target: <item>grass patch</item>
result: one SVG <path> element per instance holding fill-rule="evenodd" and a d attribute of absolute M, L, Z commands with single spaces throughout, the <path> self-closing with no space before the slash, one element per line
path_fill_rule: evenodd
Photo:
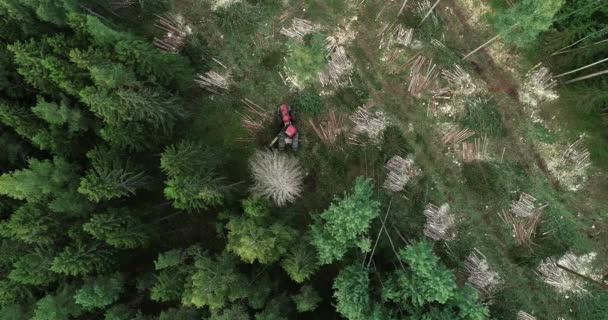
<path fill-rule="evenodd" d="M 286 61 L 286 67 L 288 71 L 299 85 L 306 86 L 318 80 L 318 74 L 325 69 L 325 41 L 322 35 L 318 34 L 313 34 L 305 38 L 304 44 L 291 40 L 287 43 L 288 51 L 288 55 Z"/>
<path fill-rule="evenodd" d="M 503 137 L 506 133 L 501 114 L 497 108 L 495 100 L 490 97 L 480 97 L 469 100 L 465 107 L 465 110 L 460 120 L 461 125 L 470 129 L 481 135 L 486 135 L 489 137 Z"/>

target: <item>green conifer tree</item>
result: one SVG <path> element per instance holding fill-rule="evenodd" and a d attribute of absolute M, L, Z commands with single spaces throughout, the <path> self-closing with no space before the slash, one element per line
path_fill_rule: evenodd
<path fill-rule="evenodd" d="M 126 208 L 111 208 L 105 213 L 92 216 L 91 220 L 83 225 L 83 229 L 97 239 L 105 242 L 109 245 L 121 249 L 132 249 L 145 246 L 149 240 L 148 227 L 144 224 Z"/>
<path fill-rule="evenodd" d="M 116 261 L 113 257 L 114 251 L 104 247 L 96 243 L 78 243 L 64 248 L 53 260 L 51 270 L 57 273 L 74 276 L 80 276 L 89 274 L 109 271 Z"/>
<path fill-rule="evenodd" d="M 370 179 L 359 177 L 356 181 L 352 193 L 345 195 L 342 199 L 336 198 L 332 203 L 328 209 L 321 213 L 320 218 L 311 227 L 312 244 L 317 248 L 320 264 L 328 264 L 341 259 L 350 248 L 360 245 L 360 237 L 365 234 L 368 230 L 372 220 L 379 215 L 379 211 L 380 203 L 372 199 L 373 191 L 373 187 Z"/>
<path fill-rule="evenodd" d="M 163 153 L 161 157 L 161 168 L 167 176 L 165 192 L 165 196 L 172 201 L 175 208 L 189 210 L 198 210 L 221 204 L 224 198 L 224 192 L 220 184 L 220 179 L 215 173 L 215 162 L 207 150 L 200 145 L 193 142 L 183 141 L 176 145 L 169 146 Z"/>
<path fill-rule="evenodd" d="M 89 281 L 82 286 L 79 290 L 77 290 L 74 296 L 75 302 L 83 307 L 83 308 L 88 310 L 98 308 L 102 308 L 111 304 L 117 300 L 123 290 L 124 282 L 123 276 L 119 273 L 115 273 L 111 274 L 98 276 L 91 281 Z"/>

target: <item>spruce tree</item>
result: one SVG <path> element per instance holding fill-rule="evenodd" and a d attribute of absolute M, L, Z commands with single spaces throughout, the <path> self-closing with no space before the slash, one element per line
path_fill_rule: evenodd
<path fill-rule="evenodd" d="M 109 245 L 121 249 L 132 249 L 144 246 L 149 242 L 148 226 L 144 225 L 137 217 L 126 208 L 110 208 L 105 213 L 92 216 L 91 220 L 83 225 L 83 229 L 97 239 L 105 242 Z"/>
<path fill-rule="evenodd" d="M 355 185 L 351 193 L 346 195 L 342 198 L 336 198 L 327 210 L 320 214 L 319 218 L 311 227 L 312 244 L 317 248 L 320 264 L 328 264 L 333 262 L 342 258 L 349 249 L 356 246 L 365 247 L 361 245 L 360 238 L 367 233 L 372 220 L 379 215 L 379 209 L 380 203 L 372 199 L 373 191 L 373 187 L 370 179 L 359 177 L 356 181 Z"/>
<path fill-rule="evenodd" d="M 224 191 L 220 183 L 221 179 L 215 174 L 216 166 L 216 161 L 213 156 L 203 147 L 195 142 L 183 141 L 181 143 L 167 147 L 161 157 L 161 168 L 169 178 L 165 181 L 166 186 L 164 192 L 166 197 L 171 200 L 175 208 L 189 210 L 198 210 L 205 209 L 211 206 L 216 206 L 222 203 L 224 198 Z"/>
<path fill-rule="evenodd" d="M 75 302 L 83 307 L 83 308 L 88 310 L 98 308 L 102 308 L 111 304 L 117 300 L 123 290 L 124 282 L 123 276 L 119 273 L 112 274 L 98 276 L 94 279 L 84 284 L 81 288 L 77 290 L 74 296 Z"/>
<path fill-rule="evenodd" d="M 32 320 L 68 320 L 74 317 L 80 316 L 83 312 L 82 308 L 77 304 L 75 302 L 73 297 L 75 290 L 75 288 L 71 286 L 63 286 L 54 293 L 52 294 L 48 294 L 36 302 L 34 313 Z"/>
<path fill-rule="evenodd" d="M 81 181 L 78 191 L 87 196 L 90 200 L 95 202 L 133 195 L 138 189 L 147 188 L 150 182 L 150 178 L 141 170 L 136 166 L 131 165 L 130 161 L 125 161 L 115 152 L 108 148 L 98 147 L 88 152 L 87 157 L 91 160 L 92 169 L 88 171 Z"/>
<path fill-rule="evenodd" d="M 78 243 L 65 247 L 53 260 L 51 270 L 57 273 L 66 275 L 77 276 L 89 275 L 89 274 L 109 271 L 116 262 L 113 258 L 114 251 L 104 247 L 96 243 Z"/>

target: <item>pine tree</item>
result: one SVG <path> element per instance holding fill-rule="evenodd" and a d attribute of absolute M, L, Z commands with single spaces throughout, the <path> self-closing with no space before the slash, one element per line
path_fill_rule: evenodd
<path fill-rule="evenodd" d="M 11 105 L 0 101 L 0 122 L 7 126 L 12 128 L 20 136 L 30 140 L 43 128 L 31 112 L 26 109 L 16 105 Z"/>
<path fill-rule="evenodd" d="M 53 260 L 51 270 L 57 273 L 68 275 L 77 276 L 87 275 L 93 273 L 104 272 L 110 270 L 116 261 L 113 258 L 113 251 L 95 243 L 86 244 L 82 243 L 77 243 L 75 244 L 64 248 Z"/>
<path fill-rule="evenodd" d="M 224 308 L 220 310 L 212 310 L 211 316 L 208 320 L 251 320 L 251 319 L 245 307 L 241 305 L 237 304 L 233 304 L 228 307 Z"/>
<path fill-rule="evenodd" d="M 161 157 L 161 168 L 169 178 L 165 181 L 166 186 L 164 192 L 166 197 L 173 202 L 174 208 L 189 210 L 199 210 L 214 206 L 221 204 L 224 198 L 224 193 L 220 184 L 220 179 L 215 173 L 215 169 L 216 165 L 208 151 L 200 145 L 194 142 L 182 141 L 180 144 L 169 146 L 163 153 Z"/>
<path fill-rule="evenodd" d="M 379 209 L 380 203 L 372 199 L 373 189 L 371 180 L 359 177 L 356 181 L 355 185 L 351 194 L 346 194 L 342 199 L 336 198 L 332 203 L 328 209 L 321 213 L 320 218 L 312 225 L 311 230 L 312 243 L 318 251 L 320 264 L 328 264 L 340 259 L 350 248 L 359 245 L 359 238 L 368 231 L 371 221 L 379 215 Z"/>
<path fill-rule="evenodd" d="M 9 279 L 0 280 L 0 307 L 30 303 L 32 298 L 33 298 L 33 294 L 28 287 Z"/>
<path fill-rule="evenodd" d="M 105 213 L 92 216 L 91 220 L 83 225 L 83 229 L 97 239 L 104 241 L 109 245 L 121 249 L 132 249 L 145 246 L 149 240 L 148 227 L 144 224 L 126 208 L 111 208 Z"/>
<path fill-rule="evenodd" d="M 463 288 L 457 288 L 454 275 L 444 266 L 439 262 L 439 258 L 434 255 L 430 243 L 424 241 L 411 243 L 406 249 L 399 250 L 399 259 L 408 265 L 408 272 L 400 269 L 394 271 L 390 278 L 383 282 L 387 285 L 382 289 L 383 300 L 400 304 L 402 309 L 406 310 L 415 318 L 443 318 L 467 320 L 480 320 L 485 319 L 489 316 L 488 308 L 478 303 L 476 292 L 468 284 Z"/>
<path fill-rule="evenodd" d="M 106 310 L 104 314 L 104 320 L 132 320 L 135 313 L 135 311 L 130 308 L 126 305 L 122 304 L 118 304 L 120 305 L 115 305 Z"/>
<path fill-rule="evenodd" d="M 78 290 L 76 292 L 74 296 L 75 302 L 83 307 L 83 308 L 88 310 L 98 308 L 102 308 L 111 304 L 117 300 L 123 290 L 124 281 L 123 276 L 119 273 L 113 273 L 115 274 L 104 275 L 96 277 L 95 279 L 86 283 Z"/>

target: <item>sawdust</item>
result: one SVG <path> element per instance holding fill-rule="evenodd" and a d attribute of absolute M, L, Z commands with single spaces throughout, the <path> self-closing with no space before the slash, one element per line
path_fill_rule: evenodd
<path fill-rule="evenodd" d="M 472 25 L 479 27 L 487 27 L 488 25 L 484 17 L 491 9 L 484 1 L 480 0 L 461 0 L 457 2 L 459 2 L 460 6 L 465 12 L 469 18 L 468 22 Z"/>

